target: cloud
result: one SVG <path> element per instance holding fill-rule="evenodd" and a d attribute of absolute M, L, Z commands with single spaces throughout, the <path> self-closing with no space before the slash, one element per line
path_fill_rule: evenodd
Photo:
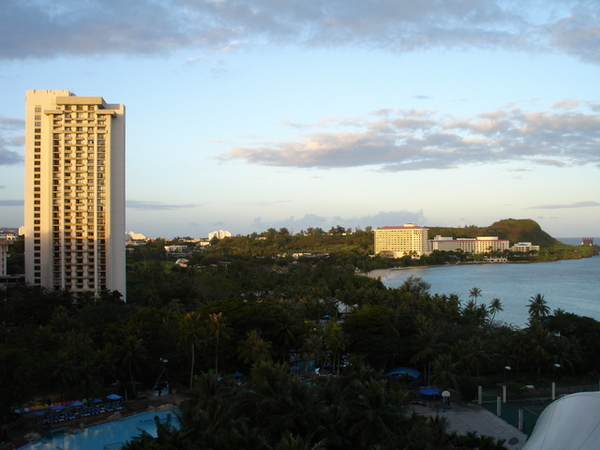
<path fill-rule="evenodd" d="M 414 212 L 402 210 L 400 211 L 382 211 L 373 215 L 356 216 L 350 217 L 332 216 L 330 217 L 313 214 L 307 214 L 300 218 L 291 217 L 270 221 L 265 221 L 260 217 L 255 218 L 251 226 L 252 229 L 257 232 L 266 230 L 270 228 L 280 229 L 285 227 L 292 232 L 297 233 L 308 228 L 321 228 L 327 232 L 331 227 L 340 226 L 354 229 L 359 228 L 363 229 L 368 226 L 375 228 L 383 226 L 393 225 L 407 223 L 415 223 L 424 224 L 426 219 L 422 211 Z"/>
<path fill-rule="evenodd" d="M 0 165 L 10 165 L 22 163 L 23 159 L 21 154 L 13 150 L 9 149 L 9 147 L 22 147 L 24 143 L 24 138 L 22 134 L 24 127 L 24 121 L 25 120 L 0 116 Z"/>
<path fill-rule="evenodd" d="M 318 0 L 267 1 L 261 0 L 139 0 L 133 1 L 111 0 L 39 0 L 33 1 L 3 0 L 0 12 L 0 59 L 46 58 L 59 55 L 138 54 L 164 54 L 183 48 L 189 49 L 196 54 L 234 52 L 240 48 L 270 44 L 328 48 L 350 46 L 399 52 L 436 48 L 497 48 L 534 52 L 557 52 L 570 54 L 583 60 L 599 63 L 600 36 L 597 26 L 599 3 L 568 0 L 561 2 L 508 2 L 501 0 L 478 0 L 443 2 L 436 0 L 388 0 L 329 2 Z"/>
<path fill-rule="evenodd" d="M 259 142 L 242 147 L 235 147 L 219 156 L 221 160 L 241 159 L 251 164 L 282 167 L 315 168 L 332 168 L 368 166 L 384 171 L 394 171 L 455 168 L 469 164 L 480 164 L 516 161 L 527 161 L 537 164 L 563 166 L 594 164 L 600 167 L 600 114 L 582 107 L 580 111 L 543 111 L 525 112 L 512 105 L 506 108 L 481 113 L 473 117 L 459 118 L 428 110 L 380 110 L 373 114 L 374 119 L 338 119 L 337 124 L 327 121 L 327 130 L 320 130 L 318 125 L 314 125 L 314 131 L 299 135 L 298 139 L 278 142 Z"/>
<path fill-rule="evenodd" d="M 190 208 L 198 206 L 194 204 L 169 204 L 160 202 L 150 201 L 145 201 L 127 200 L 126 204 L 128 209 L 147 210 L 171 210 L 185 208 Z"/>
<path fill-rule="evenodd" d="M 25 121 L 21 119 L 13 118 L 9 118 L 1 116 L 0 117 L 0 130 L 20 130 L 24 129 L 25 123 Z"/>
<path fill-rule="evenodd" d="M 579 208 L 596 207 L 600 206 L 600 202 L 594 201 L 579 201 L 581 202 L 576 202 L 569 204 L 550 204 L 535 206 L 530 207 L 529 209 L 566 209 Z"/>
<path fill-rule="evenodd" d="M 24 205 L 24 201 L 22 200 L 11 200 L 7 199 L 7 200 L 0 199 L 0 206 L 7 207 L 14 206 L 21 207 Z M 3 185 L 2 188 L 4 187 Z"/>

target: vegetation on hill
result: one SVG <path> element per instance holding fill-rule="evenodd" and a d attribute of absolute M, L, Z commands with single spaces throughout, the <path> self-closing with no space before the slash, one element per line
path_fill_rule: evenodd
<path fill-rule="evenodd" d="M 479 227 L 474 225 L 456 228 L 442 227 L 428 227 L 430 239 L 436 235 L 449 236 L 457 238 L 469 238 L 483 236 L 497 236 L 501 239 L 508 239 L 512 245 L 518 242 L 531 242 L 542 247 L 565 246 L 560 242 L 541 229 L 540 225 L 532 219 L 505 219 L 496 222 L 489 226 L 485 227 Z"/>

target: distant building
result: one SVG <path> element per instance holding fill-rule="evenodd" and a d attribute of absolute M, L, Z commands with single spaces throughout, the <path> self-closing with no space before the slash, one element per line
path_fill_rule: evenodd
<path fill-rule="evenodd" d="M 166 253 L 175 254 L 182 254 L 187 253 L 189 249 L 187 245 L 170 245 L 164 247 Z"/>
<path fill-rule="evenodd" d="M 230 237 L 232 236 L 230 232 L 229 231 L 219 230 L 220 231 L 216 231 L 209 233 L 208 238 L 209 241 L 216 237 L 218 240 L 222 239 L 226 237 Z"/>
<path fill-rule="evenodd" d="M 145 235 L 131 231 L 130 232 L 126 232 L 126 238 L 130 239 L 131 240 L 138 240 L 147 241 L 148 239 Z"/>
<path fill-rule="evenodd" d="M 5 241 L 3 240 L 10 241 L 14 241 L 19 239 L 20 237 L 17 233 L 10 231 L 3 231 L 5 232 L 0 232 L 0 241 Z"/>
<path fill-rule="evenodd" d="M 594 244 L 594 238 L 592 237 L 583 237 L 582 240 L 582 244 L 580 245 L 587 246 L 593 246 Z"/>
<path fill-rule="evenodd" d="M 7 260 L 10 246 L 14 242 L 11 240 L 0 240 L 0 276 L 7 276 Z"/>
<path fill-rule="evenodd" d="M 520 242 L 515 244 L 509 249 L 509 250 L 513 252 L 524 252 L 522 253 L 533 251 L 537 251 L 541 250 L 539 245 L 534 245 L 533 246 L 531 242 Z"/>
<path fill-rule="evenodd" d="M 476 254 L 489 253 L 495 251 L 503 251 L 509 249 L 509 241 L 504 239 L 499 239 L 495 236 L 486 236 L 471 238 L 465 238 L 455 239 L 452 237 L 443 237 L 439 235 L 429 241 L 429 251 L 456 251 L 460 250 L 467 253 Z"/>
<path fill-rule="evenodd" d="M 148 238 L 144 235 L 140 233 L 130 232 L 125 233 L 125 243 L 127 246 L 131 246 L 135 247 L 139 246 L 143 246 L 147 244 Z"/>
<path fill-rule="evenodd" d="M 428 253 L 428 228 L 421 227 L 411 223 L 407 223 L 402 226 L 390 226 L 377 228 L 374 233 L 375 237 L 374 248 L 374 254 L 397 258 L 407 255 L 415 256 L 419 257 Z"/>

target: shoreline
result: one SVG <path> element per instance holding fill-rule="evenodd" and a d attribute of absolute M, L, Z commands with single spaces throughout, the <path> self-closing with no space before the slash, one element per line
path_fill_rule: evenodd
<path fill-rule="evenodd" d="M 550 263 L 564 261 L 578 260 L 600 256 L 600 255 L 592 255 L 588 257 L 571 258 L 540 261 L 501 261 L 503 262 L 495 261 L 494 262 L 488 261 L 476 261 L 461 263 L 414 266 L 400 266 L 382 269 L 375 269 L 367 273 L 363 272 L 356 273 L 359 275 L 363 275 L 373 279 L 381 278 L 382 279 L 389 277 L 392 272 L 427 268 L 460 266 L 479 265 L 484 264 L 488 265 L 503 264 L 527 264 Z"/>

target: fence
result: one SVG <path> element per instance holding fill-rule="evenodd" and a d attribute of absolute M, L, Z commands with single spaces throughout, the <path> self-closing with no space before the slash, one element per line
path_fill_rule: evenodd
<path fill-rule="evenodd" d="M 502 403 L 503 397 L 502 385 L 493 388 L 486 388 L 481 390 L 481 397 L 480 399 L 482 406 L 495 414 L 500 410 L 499 416 L 505 421 L 516 428 L 521 430 L 525 434 L 530 435 L 540 415 L 543 411 L 552 401 L 552 385 L 548 386 L 536 387 L 529 385 L 521 386 L 517 391 L 514 387 L 507 389 L 506 396 L 506 403 Z M 599 391 L 599 385 L 562 385 L 556 386 L 554 394 L 556 398 L 566 395 L 578 392 L 584 392 Z"/>

